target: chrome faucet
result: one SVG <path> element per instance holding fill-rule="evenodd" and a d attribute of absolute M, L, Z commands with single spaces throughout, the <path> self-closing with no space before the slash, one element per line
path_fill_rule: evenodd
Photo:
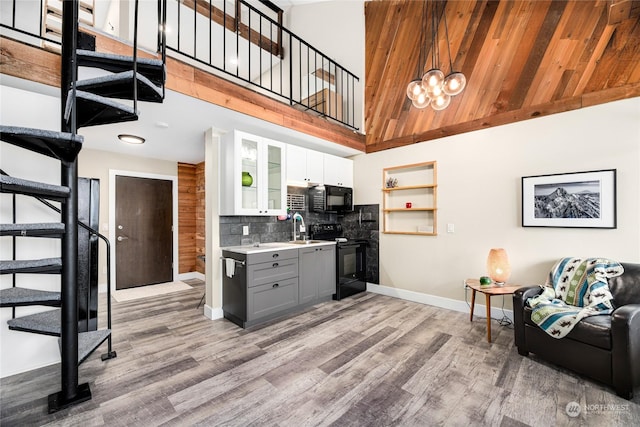
<path fill-rule="evenodd" d="M 295 242 L 298 236 L 296 232 L 296 221 L 299 220 L 302 222 L 300 231 L 303 232 L 306 230 L 304 220 L 301 214 L 296 212 L 293 216 L 292 218 L 293 222 L 293 241 Z"/>

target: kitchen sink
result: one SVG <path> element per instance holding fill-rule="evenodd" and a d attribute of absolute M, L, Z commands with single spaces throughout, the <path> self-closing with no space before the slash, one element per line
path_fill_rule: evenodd
<path fill-rule="evenodd" d="M 297 240 L 295 241 L 290 241 L 288 242 L 292 244 L 307 245 L 312 244 L 323 243 L 323 241 L 319 240 Z"/>

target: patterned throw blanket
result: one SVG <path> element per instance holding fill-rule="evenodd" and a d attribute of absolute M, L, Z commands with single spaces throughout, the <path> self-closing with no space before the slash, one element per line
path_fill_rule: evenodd
<path fill-rule="evenodd" d="M 574 258 L 562 258 L 552 269 L 541 294 L 526 301 L 532 309 L 532 320 L 553 338 L 561 338 L 566 336 L 581 319 L 591 316 L 611 313 L 613 309 L 612 302 L 613 298 L 609 289 L 607 279 L 621 275 L 624 271 L 623 267 L 617 262 L 605 259 L 591 258 L 586 259 Z"/>

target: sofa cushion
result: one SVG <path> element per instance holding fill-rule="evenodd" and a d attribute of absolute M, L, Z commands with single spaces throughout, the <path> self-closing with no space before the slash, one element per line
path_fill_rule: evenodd
<path fill-rule="evenodd" d="M 597 315 L 582 319 L 563 339 L 570 339 L 592 345 L 607 350 L 611 349 L 611 315 Z M 526 324 L 539 328 L 531 319 L 532 308 L 526 306 L 524 312 L 524 320 Z"/>
<path fill-rule="evenodd" d="M 622 263 L 625 272 L 621 275 L 608 280 L 609 287 L 613 298 L 614 307 L 618 307 L 629 304 L 640 304 L 640 264 L 626 263 Z"/>

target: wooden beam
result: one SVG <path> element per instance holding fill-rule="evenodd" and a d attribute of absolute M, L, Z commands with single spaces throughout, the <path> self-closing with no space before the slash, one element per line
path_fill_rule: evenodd
<path fill-rule="evenodd" d="M 60 87 L 60 77 L 61 63 L 60 54 L 32 46 L 29 46 L 22 43 L 3 36 L 0 39 L 0 73 L 56 87 Z"/>
<path fill-rule="evenodd" d="M 640 96 L 640 83 L 634 83 L 628 85 L 568 98 L 562 99 L 544 104 L 506 112 L 475 120 L 430 130 L 419 134 L 409 135 L 367 145 L 366 153 L 370 153 L 398 147 L 437 139 L 454 135 L 511 123 L 578 109 L 629 98 Z"/>
<path fill-rule="evenodd" d="M 612 0 L 608 8 L 608 24 L 611 25 L 618 24 L 623 21 L 627 19 L 631 16 L 632 4 L 632 0 Z"/>
<path fill-rule="evenodd" d="M 183 0 L 182 4 L 209 19 L 230 31 L 234 32 L 238 32 L 240 36 L 246 39 L 251 43 L 276 56 L 280 56 L 281 52 L 279 43 L 274 41 L 269 38 L 250 28 L 239 20 L 237 23 L 234 16 L 227 14 L 222 10 L 217 8 L 205 0 Z M 238 7 L 235 13 L 238 14 L 239 4 L 237 1 Z"/>
<path fill-rule="evenodd" d="M 291 106 L 243 87 L 172 58 L 167 58 L 167 77 L 166 88 L 188 96 L 196 98 L 294 130 L 364 152 L 365 148 L 365 136 L 348 128 L 312 114 L 301 111 Z M 60 55 L 4 37 L 0 37 L 0 73 L 45 84 L 50 86 L 59 87 L 60 81 Z M 96 45 L 99 51 L 118 54 L 131 55 L 131 46 L 110 38 L 97 34 Z M 147 52 L 139 56 L 151 57 Z"/>

